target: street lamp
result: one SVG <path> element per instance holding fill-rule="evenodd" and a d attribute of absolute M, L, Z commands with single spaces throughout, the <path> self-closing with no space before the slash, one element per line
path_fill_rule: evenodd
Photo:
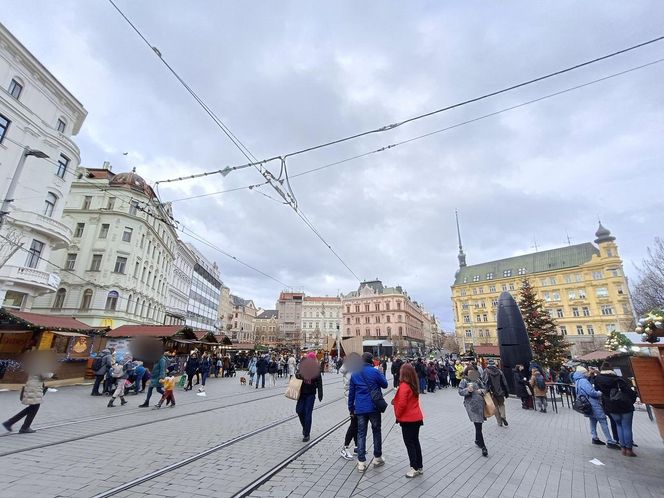
<path fill-rule="evenodd" d="M 50 157 L 40 150 L 32 149 L 27 146 L 25 146 L 13 175 L 4 200 L 0 209 L 0 227 L 1 227 L 9 211 L 10 204 L 14 201 L 14 194 L 27 157 L 32 156 L 42 159 L 46 159 Z"/>

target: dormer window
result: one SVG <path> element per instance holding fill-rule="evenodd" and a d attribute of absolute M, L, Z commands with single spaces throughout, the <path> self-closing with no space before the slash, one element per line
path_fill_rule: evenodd
<path fill-rule="evenodd" d="M 512 270 L 504 270 L 503 273 L 503 277 L 511 277 L 512 275 Z"/>
<path fill-rule="evenodd" d="M 490 272 L 486 274 L 486 279 L 488 280 L 492 280 L 494 277 L 494 273 L 492 272 Z"/>
<path fill-rule="evenodd" d="M 518 275 L 525 275 L 527 272 L 526 268 L 519 268 L 518 271 Z"/>
<path fill-rule="evenodd" d="M 9 94 L 13 97 L 17 99 L 19 99 L 23 89 L 23 85 L 18 81 L 16 79 L 12 79 L 12 80 L 9 86 Z"/>
<path fill-rule="evenodd" d="M 473 278 L 473 282 L 478 282 L 480 281 L 480 277 L 479 275 L 475 275 Z"/>

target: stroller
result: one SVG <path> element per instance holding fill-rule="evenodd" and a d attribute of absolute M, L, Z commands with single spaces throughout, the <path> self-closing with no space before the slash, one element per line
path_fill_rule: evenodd
<path fill-rule="evenodd" d="M 235 377 L 236 375 L 236 369 L 234 364 L 232 363 L 230 363 L 229 368 L 225 371 L 224 375 L 227 377 Z"/>

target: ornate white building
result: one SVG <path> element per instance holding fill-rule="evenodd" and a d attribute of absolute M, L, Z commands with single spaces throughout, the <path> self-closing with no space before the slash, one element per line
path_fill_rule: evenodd
<path fill-rule="evenodd" d="M 178 240 L 175 259 L 168 286 L 165 324 L 186 324 L 187 310 L 192 286 L 193 274 L 197 260 L 195 255 L 184 242 Z"/>
<path fill-rule="evenodd" d="M 61 221 L 65 201 L 80 160 L 80 151 L 72 139 L 79 131 L 87 115 L 83 105 L 0 23 L 0 200 L 13 201 L 5 205 L 7 213 L 0 231 L 0 304 L 17 309 L 31 309 L 35 297 L 56 291 L 62 274 L 60 270 L 46 264 L 52 257 L 52 251 L 65 247 L 71 242 L 72 229 Z"/>
<path fill-rule="evenodd" d="M 38 298 L 33 309 L 72 316 L 90 325 L 116 327 L 121 325 L 142 323 L 163 324 L 165 320 L 165 305 L 177 249 L 177 239 L 171 216 L 170 205 L 160 203 L 151 187 L 135 171 L 115 174 L 111 171 L 109 163 L 105 163 L 103 169 L 79 168 L 80 178 L 73 182 L 68 196 L 63 219 L 73 231 L 72 241 L 68 248 L 56 250 L 52 257 L 54 263 L 68 271 L 61 273 L 62 280 L 56 294 Z"/>
<path fill-rule="evenodd" d="M 325 297 L 305 296 L 303 302 L 302 307 L 301 328 L 305 345 L 311 347 L 322 347 L 324 342 L 323 338 L 327 336 L 337 337 L 340 332 L 342 309 L 341 299 L 338 297 Z"/>

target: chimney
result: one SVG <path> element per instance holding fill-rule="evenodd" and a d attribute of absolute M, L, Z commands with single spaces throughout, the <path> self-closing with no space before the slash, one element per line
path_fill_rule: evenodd
<path fill-rule="evenodd" d="M 112 166 L 110 162 L 108 161 L 104 161 L 102 167 L 102 169 L 110 171 L 112 171 Z"/>

